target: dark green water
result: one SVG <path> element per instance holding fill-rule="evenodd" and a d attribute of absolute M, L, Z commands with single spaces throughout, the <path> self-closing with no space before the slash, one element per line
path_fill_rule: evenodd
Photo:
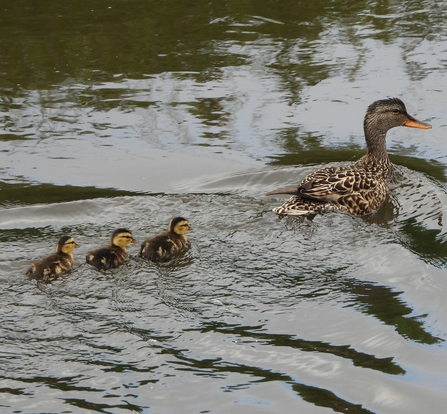
<path fill-rule="evenodd" d="M 203 3 L 183 1 L 0 1 L 0 281 L 2 285 L 0 319 L 0 411 L 7 413 L 331 413 L 444 413 L 447 400 L 447 303 L 447 235 L 445 226 L 447 146 L 446 99 L 447 38 L 445 1 L 374 2 L 218 1 Z M 326 214 L 310 220 L 278 219 L 270 210 L 283 200 L 263 195 L 271 189 L 293 185 L 316 167 L 354 161 L 364 154 L 362 120 L 367 106 L 374 100 L 394 96 L 402 98 L 411 114 L 434 125 L 430 131 L 395 128 L 387 135 L 390 158 L 398 167 L 388 202 L 372 217 L 354 218 L 344 214 Z M 173 262 L 159 267 L 136 259 L 138 246 L 130 246 L 131 261 L 116 270 L 100 274 L 84 263 L 86 252 L 105 243 L 115 227 L 129 227 L 138 241 L 165 228 L 171 216 L 186 216 L 195 230 L 190 235 L 191 249 Z M 61 234 L 71 234 L 81 246 L 75 253 L 75 269 L 50 285 L 38 286 L 23 275 L 31 262 L 51 252 Z"/>

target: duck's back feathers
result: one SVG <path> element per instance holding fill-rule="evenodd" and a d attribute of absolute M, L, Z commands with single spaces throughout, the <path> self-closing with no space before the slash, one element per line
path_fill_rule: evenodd
<path fill-rule="evenodd" d="M 356 215 L 364 215 L 369 214 L 379 208 L 386 198 L 388 188 L 386 181 L 378 180 L 372 172 L 364 169 L 349 167 L 332 167 L 318 170 L 308 175 L 298 186 L 293 196 L 281 206 L 277 207 L 272 211 L 280 215 L 301 215 L 336 210 L 344 211 Z"/>
<path fill-rule="evenodd" d="M 71 268 L 73 264 L 74 260 L 72 255 L 68 254 L 60 254 L 56 253 L 45 257 L 37 262 L 33 263 L 26 273 L 29 278 L 39 280 L 45 283 L 56 279 L 65 271 Z"/>
<path fill-rule="evenodd" d="M 192 230 L 187 220 L 181 217 L 176 217 L 171 220 L 168 226 L 168 230 L 157 235 L 147 239 L 142 243 L 139 256 L 145 259 L 155 262 L 163 262 L 169 260 L 187 245 L 187 238 L 185 234 L 189 231 Z"/>
<path fill-rule="evenodd" d="M 35 279 L 47 283 L 58 278 L 63 272 L 68 270 L 73 266 L 74 260 L 73 256 L 71 252 L 73 249 L 79 247 L 75 242 L 73 238 L 69 236 L 62 236 L 59 240 L 56 248 L 56 252 L 33 263 L 27 271 L 26 274 L 30 279 Z"/>
<path fill-rule="evenodd" d="M 123 249 L 115 246 L 110 246 L 97 249 L 87 254 L 86 258 L 86 262 L 94 267 L 99 270 L 106 270 L 117 267 L 125 261 L 128 256 L 127 252 Z"/>
<path fill-rule="evenodd" d="M 323 212 L 337 210 L 348 212 L 355 215 L 364 215 L 369 214 L 379 208 L 386 198 L 387 192 L 387 186 L 386 182 L 375 179 L 371 172 L 360 170 L 355 170 L 348 168 L 335 167 L 326 169 L 319 170 L 306 177 L 298 187 L 295 195 L 293 196 L 281 206 L 275 208 L 273 211 L 280 215 L 299 215 Z"/>
<path fill-rule="evenodd" d="M 155 262 L 163 262 L 169 260 L 182 249 L 186 246 L 187 241 L 185 237 L 172 232 L 167 231 L 147 239 L 142 243 L 140 251 L 140 257 Z"/>
<path fill-rule="evenodd" d="M 86 262 L 99 270 L 106 270 L 117 267 L 123 263 L 128 257 L 126 245 L 130 243 L 138 243 L 133 237 L 131 232 L 127 229 L 123 228 L 119 228 L 111 234 L 110 245 L 106 247 L 103 247 L 88 253 L 86 257 Z"/>

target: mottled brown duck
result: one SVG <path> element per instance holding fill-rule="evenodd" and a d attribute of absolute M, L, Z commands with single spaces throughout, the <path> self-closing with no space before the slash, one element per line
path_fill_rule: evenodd
<path fill-rule="evenodd" d="M 29 278 L 47 283 L 58 278 L 63 272 L 69 270 L 72 266 L 74 262 L 74 258 L 72 252 L 73 249 L 79 247 L 71 236 L 61 236 L 56 247 L 56 252 L 41 259 L 33 263 L 26 273 Z"/>
<path fill-rule="evenodd" d="M 181 217 L 176 217 L 171 220 L 168 226 L 168 231 L 163 232 L 145 240 L 141 246 L 139 257 L 155 262 L 164 262 L 169 260 L 185 247 L 187 243 L 187 238 L 185 234 L 192 229 L 187 220 Z"/>
<path fill-rule="evenodd" d="M 133 237 L 131 232 L 127 229 L 123 228 L 119 228 L 111 234 L 110 245 L 93 251 L 87 254 L 86 258 L 86 262 L 99 270 L 106 270 L 120 266 L 128 257 L 126 246 L 131 243 L 139 243 Z"/>
<path fill-rule="evenodd" d="M 307 175 L 297 187 L 271 191 L 266 195 L 285 194 L 292 194 L 292 197 L 280 206 L 272 209 L 277 215 L 305 215 L 334 210 L 347 212 L 353 215 L 367 215 L 377 210 L 385 201 L 388 191 L 389 182 L 393 174 L 393 167 L 386 150 L 386 134 L 390 128 L 401 126 L 424 129 L 431 129 L 430 125 L 419 121 L 409 115 L 403 102 L 397 98 L 377 100 L 368 107 L 364 120 L 364 132 L 367 150 L 365 155 L 353 164 L 342 167 L 331 167 L 320 169 Z"/>

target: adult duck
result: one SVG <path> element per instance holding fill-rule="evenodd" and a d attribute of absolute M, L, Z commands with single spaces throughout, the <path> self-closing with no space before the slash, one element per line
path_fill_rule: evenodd
<path fill-rule="evenodd" d="M 366 154 L 353 164 L 343 167 L 332 167 L 320 169 L 307 175 L 296 188 L 281 189 L 270 192 L 266 195 L 285 194 L 292 194 L 292 197 L 280 206 L 272 209 L 277 215 L 305 215 L 334 210 L 344 211 L 354 215 L 367 215 L 377 210 L 383 203 L 387 195 L 389 182 L 393 174 L 393 167 L 386 150 L 386 134 L 390 128 L 401 126 L 424 129 L 430 129 L 431 125 L 419 121 L 409 115 L 403 102 L 398 97 L 376 101 L 368 107 L 364 120 L 364 132 L 367 149 Z"/>

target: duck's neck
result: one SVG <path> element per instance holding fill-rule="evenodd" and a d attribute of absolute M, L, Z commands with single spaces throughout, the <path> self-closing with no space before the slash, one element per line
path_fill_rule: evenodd
<path fill-rule="evenodd" d="M 360 159 L 359 163 L 363 165 L 368 165 L 370 170 L 372 168 L 376 173 L 380 173 L 385 178 L 389 178 L 392 173 L 392 164 L 388 156 L 386 148 L 386 134 L 388 130 L 384 130 L 378 125 L 373 125 L 365 121 L 364 126 L 364 131 L 367 150 L 365 156 Z"/>
<path fill-rule="evenodd" d="M 184 234 L 179 233 L 175 232 L 172 232 L 175 236 L 181 240 L 186 243 L 187 239 L 186 235 Z"/>
<path fill-rule="evenodd" d="M 127 253 L 127 250 L 125 244 L 124 246 L 120 246 L 120 245 L 115 244 L 114 243 L 113 248 L 121 250 Z"/>

